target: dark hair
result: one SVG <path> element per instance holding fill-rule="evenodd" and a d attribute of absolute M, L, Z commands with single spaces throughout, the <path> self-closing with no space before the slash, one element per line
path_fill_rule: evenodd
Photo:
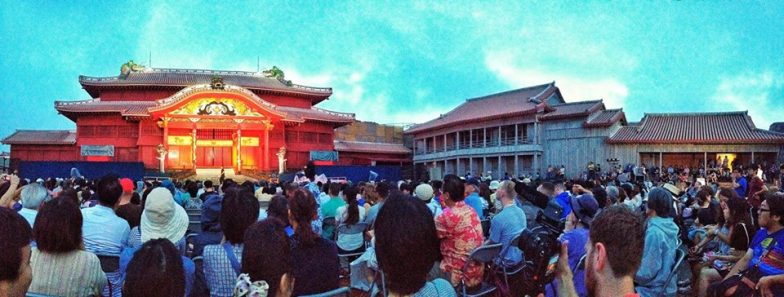
<path fill-rule="evenodd" d="M 768 202 L 768 206 L 770 209 L 771 220 L 773 215 L 780 216 L 779 223 L 784 226 L 784 194 L 770 191 L 765 193 L 765 200 Z"/>
<path fill-rule="evenodd" d="M 213 182 L 210 180 L 205 180 L 203 183 L 203 188 L 212 188 L 213 186 Z"/>
<path fill-rule="evenodd" d="M 186 184 L 186 188 L 188 193 L 191 198 L 195 198 L 198 197 L 198 184 L 194 182 L 190 182 Z"/>
<path fill-rule="evenodd" d="M 432 180 L 431 183 L 435 191 L 440 191 L 443 185 L 443 182 L 440 180 Z"/>
<path fill-rule="evenodd" d="M 101 205 L 109 207 L 113 207 L 118 201 L 123 192 L 122 186 L 119 181 L 119 177 L 114 174 L 107 174 L 101 178 L 97 185 L 97 189 L 98 199 Z"/>
<path fill-rule="evenodd" d="M 130 203 L 134 204 L 135 205 L 140 205 L 141 201 L 141 197 L 139 193 L 139 192 L 134 191 L 131 196 Z"/>
<path fill-rule="evenodd" d="M 29 223 L 20 215 L 16 211 L 4 207 L 0 207 L 0 235 L 0 263 L 0 281 L 12 281 L 17 279 L 22 265 L 22 249 L 30 245 L 31 237 L 31 229 Z"/>
<path fill-rule="evenodd" d="M 236 185 L 236 183 L 231 179 L 225 179 L 222 184 L 221 187 L 221 191 L 225 193 L 229 188 Z"/>
<path fill-rule="evenodd" d="M 250 192 L 250 193 L 254 193 L 255 191 L 255 186 L 253 182 L 249 181 L 246 181 L 241 184 L 241 187 L 243 187 L 243 189 Z"/>
<path fill-rule="evenodd" d="M 128 265 L 125 280 L 122 290 L 122 295 L 127 297 L 144 296 L 183 296 L 185 293 L 185 274 L 182 259 L 176 247 L 168 239 L 154 239 L 145 243 L 139 250 L 135 252 L 132 259 Z"/>
<path fill-rule="evenodd" d="M 490 209 L 494 209 L 494 205 L 491 199 L 492 192 L 489 187 L 486 183 L 482 183 L 479 187 L 479 196 L 485 200 L 490 208 Z"/>
<path fill-rule="evenodd" d="M 219 217 L 220 224 L 226 240 L 234 244 L 242 243 L 244 234 L 248 227 L 258 220 L 260 206 L 258 201 L 252 194 L 240 187 L 230 187 L 225 193 L 221 205 L 221 211 Z"/>
<path fill-rule="evenodd" d="M 647 205 L 648 209 L 654 210 L 657 216 L 665 218 L 669 217 L 672 209 L 672 204 L 673 200 L 670 192 L 660 187 L 654 187 L 650 192 L 648 196 L 648 200 Z"/>
<path fill-rule="evenodd" d="M 64 253 L 79 249 L 82 244 L 82 228 L 83 218 L 79 207 L 69 199 L 54 199 L 44 203 L 36 217 L 33 230 L 33 236 L 39 250 L 49 253 Z"/>
<path fill-rule="evenodd" d="M 605 247 L 609 263 L 616 278 L 627 276 L 634 276 L 640 266 L 644 247 L 645 227 L 641 218 L 626 206 L 622 205 L 617 205 L 606 208 L 595 217 L 591 225 L 589 236 L 591 244 L 602 243 Z M 624 234 L 624 236 L 618 236 L 618 234 Z"/>
<path fill-rule="evenodd" d="M 749 217 L 749 204 L 742 198 L 735 196 L 728 200 L 726 204 L 730 212 L 730 217 L 728 221 L 728 225 L 733 226 L 736 224 L 743 223 L 747 222 Z"/>
<path fill-rule="evenodd" d="M 727 188 L 723 188 L 719 190 L 719 195 L 722 196 L 726 197 L 729 199 L 733 198 L 734 197 L 739 197 L 736 191 Z"/>
<path fill-rule="evenodd" d="M 412 198 L 404 196 L 400 193 L 395 193 L 385 203 L 381 209 L 375 222 L 376 251 L 379 267 L 384 271 L 390 290 L 400 294 L 413 294 L 426 284 L 428 271 L 440 257 L 439 241 L 436 232 L 435 224 L 432 215 L 426 205 Z"/>
<path fill-rule="evenodd" d="M 330 183 L 329 185 L 328 194 L 331 196 L 336 196 L 340 193 L 341 185 L 340 183 Z"/>
<path fill-rule="evenodd" d="M 344 223 L 348 225 L 352 225 L 356 224 L 359 220 L 359 214 L 358 203 L 356 198 L 358 191 L 356 187 L 351 186 L 344 190 L 343 193 L 345 197 L 347 204 L 347 215 L 346 219 Z"/>
<path fill-rule="evenodd" d="M 275 218 L 283 222 L 287 226 L 289 225 L 288 218 L 288 201 L 286 197 L 280 194 L 276 194 L 271 198 L 270 202 L 266 211 L 268 218 Z"/>
<path fill-rule="evenodd" d="M 264 280 L 269 286 L 270 296 L 275 296 L 279 286 L 281 277 L 285 274 L 291 272 L 290 241 L 284 229 L 285 225 L 280 221 L 275 218 L 268 218 L 268 219 L 255 223 L 248 228 L 245 234 L 245 247 L 242 253 L 242 261 L 241 265 L 243 273 L 248 273 L 252 281 Z"/>
<path fill-rule="evenodd" d="M 315 242 L 318 236 L 312 229 L 311 223 L 316 217 L 316 204 L 311 192 L 301 188 L 299 188 L 293 192 L 289 198 L 289 207 L 292 219 L 297 223 L 295 233 L 295 237 L 299 243 L 308 246 L 312 246 Z"/>
<path fill-rule="evenodd" d="M 704 189 L 700 189 L 697 193 L 696 196 L 700 204 L 702 204 L 710 200 L 711 195 L 710 192 L 709 192 Z"/>
<path fill-rule="evenodd" d="M 555 185 L 553 183 L 547 182 L 545 182 L 540 185 L 543 189 L 552 193 L 554 193 L 555 189 Z"/>
<path fill-rule="evenodd" d="M 380 182 L 376 187 L 375 189 L 379 199 L 383 200 L 386 199 L 389 194 L 390 189 L 389 185 L 385 182 Z"/>
<path fill-rule="evenodd" d="M 79 198 L 77 193 L 74 189 L 70 188 L 60 191 L 57 195 L 57 199 L 62 199 L 69 200 L 78 206 L 79 202 Z"/>
<path fill-rule="evenodd" d="M 597 186 L 593 187 L 591 191 L 592 191 L 594 197 L 597 201 L 599 208 L 603 208 L 607 206 L 607 193 L 605 189 L 600 186 Z"/>
<path fill-rule="evenodd" d="M 444 177 L 444 192 L 449 194 L 449 199 L 456 202 L 464 200 L 464 182 L 457 176 L 453 174 L 449 174 Z"/>

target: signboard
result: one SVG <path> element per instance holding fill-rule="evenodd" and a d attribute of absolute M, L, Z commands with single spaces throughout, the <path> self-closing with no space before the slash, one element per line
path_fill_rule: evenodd
<path fill-rule="evenodd" d="M 114 157 L 115 150 L 113 145 L 81 145 L 81 156 L 103 156 Z"/>
<path fill-rule="evenodd" d="M 181 146 L 190 145 L 192 144 L 192 137 L 190 136 L 168 136 L 168 144 L 171 145 L 177 145 Z"/>
<path fill-rule="evenodd" d="M 255 147 L 259 146 L 259 138 L 257 137 L 241 137 L 241 145 L 244 147 Z"/>
<path fill-rule="evenodd" d="M 197 140 L 196 143 L 197 146 L 221 147 L 229 147 L 233 146 L 233 141 L 229 140 Z"/>
<path fill-rule="evenodd" d="M 328 161 L 337 162 L 338 160 L 338 152 L 334 151 L 310 151 L 310 160 L 313 161 Z"/>

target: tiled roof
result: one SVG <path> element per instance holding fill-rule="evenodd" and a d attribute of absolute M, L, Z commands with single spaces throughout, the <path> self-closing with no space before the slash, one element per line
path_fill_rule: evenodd
<path fill-rule="evenodd" d="M 335 150 L 341 152 L 350 152 L 373 153 L 398 154 L 411 154 L 412 150 L 399 143 L 381 143 L 363 142 L 349 141 L 335 140 L 334 143 Z"/>
<path fill-rule="evenodd" d="M 55 106 L 58 111 L 75 121 L 77 114 L 86 113 L 119 113 L 123 116 L 133 116 L 144 117 L 149 116 L 148 108 L 157 106 L 158 103 L 154 101 L 101 101 L 100 98 L 97 99 L 78 101 L 59 101 L 55 102 Z M 292 107 L 276 106 L 275 109 L 286 114 L 285 121 L 302 122 L 306 120 L 321 121 L 339 123 L 350 123 L 355 121 L 354 114 L 342 113 L 330 111 L 313 107 L 309 109 Z"/>
<path fill-rule="evenodd" d="M 351 123 L 355 121 L 355 115 L 353 114 L 336 112 L 318 108 L 312 106 L 310 109 L 284 106 L 278 106 L 277 109 L 287 114 L 285 120 L 294 121 L 300 121 L 309 120 L 342 123 Z"/>
<path fill-rule="evenodd" d="M 25 144 L 48 145 L 72 145 L 76 143 L 76 135 L 75 131 L 61 130 L 17 130 L 16 132 L 2 140 L 2 143 L 7 145 L 14 144 Z"/>
<path fill-rule="evenodd" d="M 553 83 L 549 83 L 490 95 L 466 100 L 463 104 L 433 120 L 412 127 L 404 132 L 410 134 L 463 123 L 530 113 L 535 113 L 539 104 L 557 89 Z"/>
<path fill-rule="evenodd" d="M 540 117 L 541 121 L 561 119 L 580 116 L 586 116 L 593 112 L 600 110 L 603 106 L 602 100 L 592 100 L 590 101 L 584 101 L 560 104 L 551 106 L 555 110 L 545 114 Z"/>
<path fill-rule="evenodd" d="M 677 143 L 684 144 L 737 144 L 760 143 L 784 143 L 784 134 L 756 128 L 746 112 L 725 112 L 721 113 L 685 113 L 663 114 L 646 114 L 641 121 L 638 126 L 629 126 L 623 127 L 607 140 L 611 143 L 646 143 L 669 144 Z"/>
<path fill-rule="evenodd" d="M 584 127 L 608 127 L 620 120 L 625 124 L 625 115 L 622 109 L 612 109 L 608 110 L 604 110 L 598 113 L 583 124 Z"/>
<path fill-rule="evenodd" d="M 253 72 L 187 69 L 147 68 L 139 72 L 132 72 L 125 76 L 96 77 L 84 76 L 79 77 L 80 84 L 94 97 L 99 96 L 96 87 L 131 86 L 168 86 L 183 87 L 200 84 L 210 84 L 214 76 L 220 76 L 226 84 L 236 85 L 251 89 L 274 91 L 296 94 L 311 95 L 326 98 L 332 94 L 332 89 L 306 86 L 294 84 L 288 85 L 275 78 L 270 78 L 261 73 Z"/>

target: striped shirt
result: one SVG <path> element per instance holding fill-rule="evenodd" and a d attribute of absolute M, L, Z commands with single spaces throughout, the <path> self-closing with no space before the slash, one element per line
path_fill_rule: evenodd
<path fill-rule="evenodd" d="M 107 277 L 102 270 L 98 257 L 92 253 L 80 250 L 57 254 L 42 252 L 34 247 L 31 251 L 31 263 L 33 279 L 28 291 L 44 295 L 61 296 L 99 296 L 102 290 L 107 284 Z"/>

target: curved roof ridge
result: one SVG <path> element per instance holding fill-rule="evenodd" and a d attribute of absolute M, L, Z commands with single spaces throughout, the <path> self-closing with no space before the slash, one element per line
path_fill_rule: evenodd
<path fill-rule="evenodd" d="M 478 97 L 469 98 L 465 100 L 467 102 L 480 100 L 490 98 L 501 95 L 505 95 L 522 91 L 526 91 L 538 88 L 545 88 L 536 95 L 524 99 L 534 98 L 539 95 L 541 95 L 550 86 L 554 85 L 554 81 L 549 83 L 532 86 L 525 87 L 511 90 L 494 93 Z"/>
<path fill-rule="evenodd" d="M 643 115 L 648 116 L 665 117 L 670 116 L 668 117 L 683 116 L 715 116 L 744 115 L 748 115 L 748 111 L 731 111 L 727 112 L 681 112 L 659 113 L 646 113 Z"/>
<path fill-rule="evenodd" d="M 603 104 L 603 99 L 599 98 L 601 99 L 585 100 L 581 101 L 567 102 L 551 106 L 554 107 L 556 107 L 566 105 L 586 104 L 591 103 L 595 103 L 602 102 Z"/>

